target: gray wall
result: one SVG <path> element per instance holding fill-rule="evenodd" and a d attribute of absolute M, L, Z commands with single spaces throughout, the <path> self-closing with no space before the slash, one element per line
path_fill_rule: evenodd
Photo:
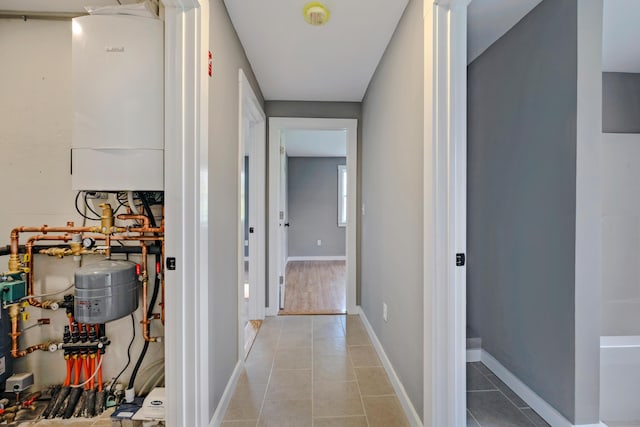
<path fill-rule="evenodd" d="M 470 327 L 480 334 L 483 347 L 528 386 L 570 420 L 574 420 L 575 370 L 574 333 L 576 189 L 577 41 L 577 0 L 545 0 L 468 67 L 468 320 Z"/>
<path fill-rule="evenodd" d="M 608 133 L 640 133 L 640 74 L 636 73 L 623 73 L 605 72 L 602 74 L 603 92 L 603 112 L 602 116 L 603 122 L 603 132 Z"/>
<path fill-rule="evenodd" d="M 298 101 L 265 101 L 265 112 L 267 117 L 319 118 L 350 118 L 358 120 L 357 150 L 358 154 L 357 164 L 358 172 L 358 185 L 356 198 L 357 206 L 361 206 L 361 197 L 362 165 L 361 161 L 362 157 L 362 104 L 357 102 L 320 102 Z M 357 270 L 356 272 L 357 302 L 359 305 L 361 301 L 361 252 L 359 243 L 356 249 L 356 259 Z M 357 240 L 360 243 L 361 227 L 361 210 L 357 209 L 358 224 L 356 228 Z M 268 186 L 267 188 L 267 199 L 268 197 Z M 268 288 L 266 294 L 269 295 Z"/>
<path fill-rule="evenodd" d="M 210 1 L 210 50 L 215 53 L 213 67 L 213 75 L 209 82 L 209 232 L 210 263 L 209 267 L 210 299 L 209 324 L 211 336 L 208 354 L 212 362 L 210 366 L 210 417 L 214 412 L 238 359 L 238 337 L 237 322 L 231 319 L 237 319 L 238 276 L 238 235 L 236 225 L 240 213 L 237 207 L 238 189 L 235 183 L 239 176 L 238 147 L 238 114 L 239 108 L 238 69 L 242 67 L 260 101 L 262 96 L 248 61 L 230 20 L 222 0 Z"/>
<path fill-rule="evenodd" d="M 290 257 L 301 256 L 345 256 L 346 228 L 337 226 L 338 200 L 338 165 L 346 165 L 346 157 L 288 157 L 288 213 L 290 225 L 288 233 L 288 253 Z M 317 240 L 322 240 L 322 245 L 317 247 Z"/>
<path fill-rule="evenodd" d="M 411 0 L 375 73 L 363 101 L 362 188 L 362 202 L 365 206 L 365 213 L 362 217 L 361 252 L 361 279 L 362 285 L 361 305 L 418 414 L 423 415 L 423 180 L 424 110 L 424 26 L 422 1 Z M 389 320 L 385 323 L 382 318 L 382 302 L 388 305 Z"/>

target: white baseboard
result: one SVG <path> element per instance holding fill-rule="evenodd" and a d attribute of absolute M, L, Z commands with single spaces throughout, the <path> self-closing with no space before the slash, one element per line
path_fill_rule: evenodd
<path fill-rule="evenodd" d="M 222 396 L 218 405 L 209 424 L 209 427 L 219 427 L 222 423 L 228 407 L 236 388 L 237 383 L 243 369 L 244 364 L 242 361 L 238 361 L 226 386 Z"/>
<path fill-rule="evenodd" d="M 553 407 L 532 390 L 524 383 L 507 369 L 501 363 L 485 350 L 481 350 L 481 362 L 485 364 L 493 373 L 509 387 L 549 424 L 554 427 L 606 427 L 604 423 L 574 425 L 561 414 Z"/>
<path fill-rule="evenodd" d="M 478 348 L 474 348 L 476 349 L 467 349 L 466 352 L 466 359 L 467 363 L 476 362 L 482 361 L 481 360 L 481 356 L 482 350 Z"/>
<path fill-rule="evenodd" d="M 402 383 L 396 373 L 381 344 L 376 335 L 363 310 L 358 305 L 358 311 L 375 349 L 391 382 L 391 383 L 412 427 L 423 427 L 423 424 L 419 416 L 407 394 Z"/>
<path fill-rule="evenodd" d="M 294 261 L 346 261 L 346 256 L 340 256 L 337 255 L 333 256 L 292 256 L 287 258 L 287 262 Z"/>

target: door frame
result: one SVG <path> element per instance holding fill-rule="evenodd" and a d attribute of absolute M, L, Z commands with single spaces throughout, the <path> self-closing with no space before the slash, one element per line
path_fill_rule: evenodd
<path fill-rule="evenodd" d="M 424 265 L 434 269 L 425 268 L 424 287 L 424 352 L 424 384 L 431 384 L 431 389 L 424 392 L 425 423 L 433 425 L 466 426 L 466 266 L 456 266 L 456 253 L 466 254 L 467 146 L 467 11 L 470 0 L 424 0 L 425 36 L 425 129 L 432 129 L 431 133 L 425 131 L 425 144 L 424 171 L 433 171 L 429 177 L 425 172 L 424 199 L 425 203 L 424 252 L 425 256 Z"/>
<path fill-rule="evenodd" d="M 265 239 L 266 223 L 265 200 L 266 132 L 266 116 L 260 103 L 243 70 L 239 68 L 238 73 L 239 90 L 238 153 L 238 171 L 244 170 L 244 161 L 246 145 L 249 140 L 249 210 L 244 220 L 249 222 L 249 227 L 254 227 L 255 232 L 248 236 L 250 242 L 249 263 L 249 320 L 263 320 L 265 315 L 265 260 L 266 256 Z M 237 222 L 238 234 L 238 331 L 239 359 L 244 359 L 244 324 L 241 313 L 244 296 L 244 257 L 245 227 L 239 213 Z M 237 207 L 240 214 L 243 193 L 241 176 L 239 172 L 237 179 L 238 193 Z"/>
<path fill-rule="evenodd" d="M 280 143 L 282 131 L 286 129 L 311 130 L 347 130 L 347 193 L 355 196 L 347 199 L 346 255 L 347 284 L 346 289 L 346 297 L 347 313 L 354 314 L 358 312 L 356 300 L 356 275 L 357 261 L 356 254 L 357 240 L 356 236 L 357 222 L 357 203 L 356 199 L 357 189 L 357 131 L 358 119 L 310 118 L 282 118 L 270 117 L 269 122 L 269 215 L 269 254 L 278 254 L 280 250 L 280 245 L 278 237 L 279 221 L 279 206 L 280 196 L 279 183 Z M 267 307 L 267 315 L 274 316 L 278 314 L 279 308 L 278 298 L 279 276 L 278 257 L 269 256 L 269 303 Z"/>
<path fill-rule="evenodd" d="M 209 43 L 209 2 L 201 0 L 160 0 L 164 8 L 165 140 L 165 251 L 167 257 L 176 257 L 176 266 L 174 270 L 165 269 L 164 274 L 168 284 L 166 291 L 165 348 L 173 350 L 165 352 L 166 395 L 167 399 L 166 422 L 169 427 L 189 425 L 210 425 L 209 345 L 210 339 L 208 317 L 208 197 L 208 104 L 209 82 L 207 75 L 207 55 Z"/>

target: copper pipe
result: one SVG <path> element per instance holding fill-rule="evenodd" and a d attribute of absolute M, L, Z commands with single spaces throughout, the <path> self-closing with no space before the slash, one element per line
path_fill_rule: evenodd
<path fill-rule="evenodd" d="M 142 321 L 143 329 L 143 336 L 146 341 L 152 342 L 156 342 L 158 340 L 154 337 L 150 337 L 149 328 L 149 318 L 147 305 L 148 291 L 148 280 L 149 282 L 147 265 L 148 249 L 146 244 L 141 242 L 142 254 L 142 276 L 143 294 L 142 298 L 143 310 L 143 317 Z"/>
<path fill-rule="evenodd" d="M 27 271 L 27 295 L 34 295 L 35 286 L 34 285 L 35 280 L 34 277 L 34 267 L 33 250 L 34 242 L 44 240 L 60 240 L 66 242 L 72 239 L 71 235 L 65 234 L 66 235 L 59 236 L 39 235 L 31 237 L 26 243 L 27 259 L 27 263 L 26 267 Z M 29 298 L 28 301 L 31 306 L 38 307 L 42 307 L 42 303 L 34 298 Z"/>
<path fill-rule="evenodd" d="M 19 304 L 13 304 L 8 307 L 8 309 L 11 322 L 11 331 L 10 335 L 12 343 L 11 350 L 11 355 L 13 358 L 17 358 L 18 350 L 18 339 L 21 334 L 18 330 L 18 318 L 20 310 Z"/>
<path fill-rule="evenodd" d="M 12 353 L 12 357 L 16 358 L 20 358 L 26 356 L 26 355 L 38 350 L 47 351 L 49 346 L 49 343 L 42 343 L 40 344 L 34 345 L 27 348 L 23 350 L 17 352 L 17 354 L 15 357 Z"/>
<path fill-rule="evenodd" d="M 149 228 L 150 226 L 150 222 L 149 218 L 145 215 L 122 214 L 121 214 L 116 217 L 121 220 L 131 220 L 142 221 L 143 223 L 143 227 L 141 228 Z"/>
<path fill-rule="evenodd" d="M 8 307 L 9 309 L 9 314 L 11 321 L 11 331 L 10 335 L 12 343 L 11 350 L 11 354 L 12 358 L 18 358 L 26 356 L 28 354 L 38 350 L 47 350 L 49 345 L 48 343 L 44 343 L 31 346 L 26 349 L 22 350 L 18 350 L 18 338 L 22 333 L 18 331 L 18 318 L 20 311 L 19 304 L 13 304 Z"/>

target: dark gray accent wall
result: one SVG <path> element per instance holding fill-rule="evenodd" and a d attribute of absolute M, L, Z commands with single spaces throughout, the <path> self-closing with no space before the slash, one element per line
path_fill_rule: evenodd
<path fill-rule="evenodd" d="M 576 144 L 577 92 L 577 0 L 545 0 L 468 67 L 468 262 L 467 273 L 469 326 L 481 335 L 483 348 L 569 420 L 574 420 L 575 406 L 575 310 Z"/>
<path fill-rule="evenodd" d="M 290 257 L 307 256 L 346 256 L 345 242 L 346 238 L 345 227 L 339 227 L 337 223 L 338 203 L 338 165 L 346 165 L 346 157 L 288 157 L 288 214 L 290 226 L 288 233 L 288 253 Z M 322 240 L 322 245 L 317 247 L 317 240 Z"/>
<path fill-rule="evenodd" d="M 423 187 L 425 132 L 431 132 L 424 128 L 425 24 L 422 0 L 410 0 L 367 90 L 363 103 L 362 192 L 365 213 L 362 217 L 362 278 L 361 307 L 375 332 L 417 413 L 422 417 L 424 406 L 423 397 L 431 395 L 430 384 L 423 384 L 424 361 L 423 246 L 424 241 L 423 206 L 425 196 Z M 384 321 L 382 315 L 383 302 L 388 306 L 388 322 Z M 427 407 L 427 418 L 432 412 Z M 429 419 L 425 419 L 424 424 L 429 425 Z"/>
<path fill-rule="evenodd" d="M 265 112 L 267 117 L 321 118 L 349 118 L 358 120 L 357 150 L 358 152 L 357 167 L 358 171 L 358 181 L 356 199 L 358 207 L 361 206 L 362 156 L 362 103 L 354 102 L 326 102 L 304 101 L 265 101 Z M 356 229 L 357 240 L 356 257 L 357 268 L 356 271 L 356 284 L 357 304 L 361 303 L 361 251 L 360 247 L 361 235 L 361 209 L 357 209 L 358 222 Z M 268 186 L 267 188 L 267 201 L 268 199 Z"/>
<path fill-rule="evenodd" d="M 608 133 L 640 133 L 640 74 L 633 73 L 603 72 L 603 132 Z"/>

